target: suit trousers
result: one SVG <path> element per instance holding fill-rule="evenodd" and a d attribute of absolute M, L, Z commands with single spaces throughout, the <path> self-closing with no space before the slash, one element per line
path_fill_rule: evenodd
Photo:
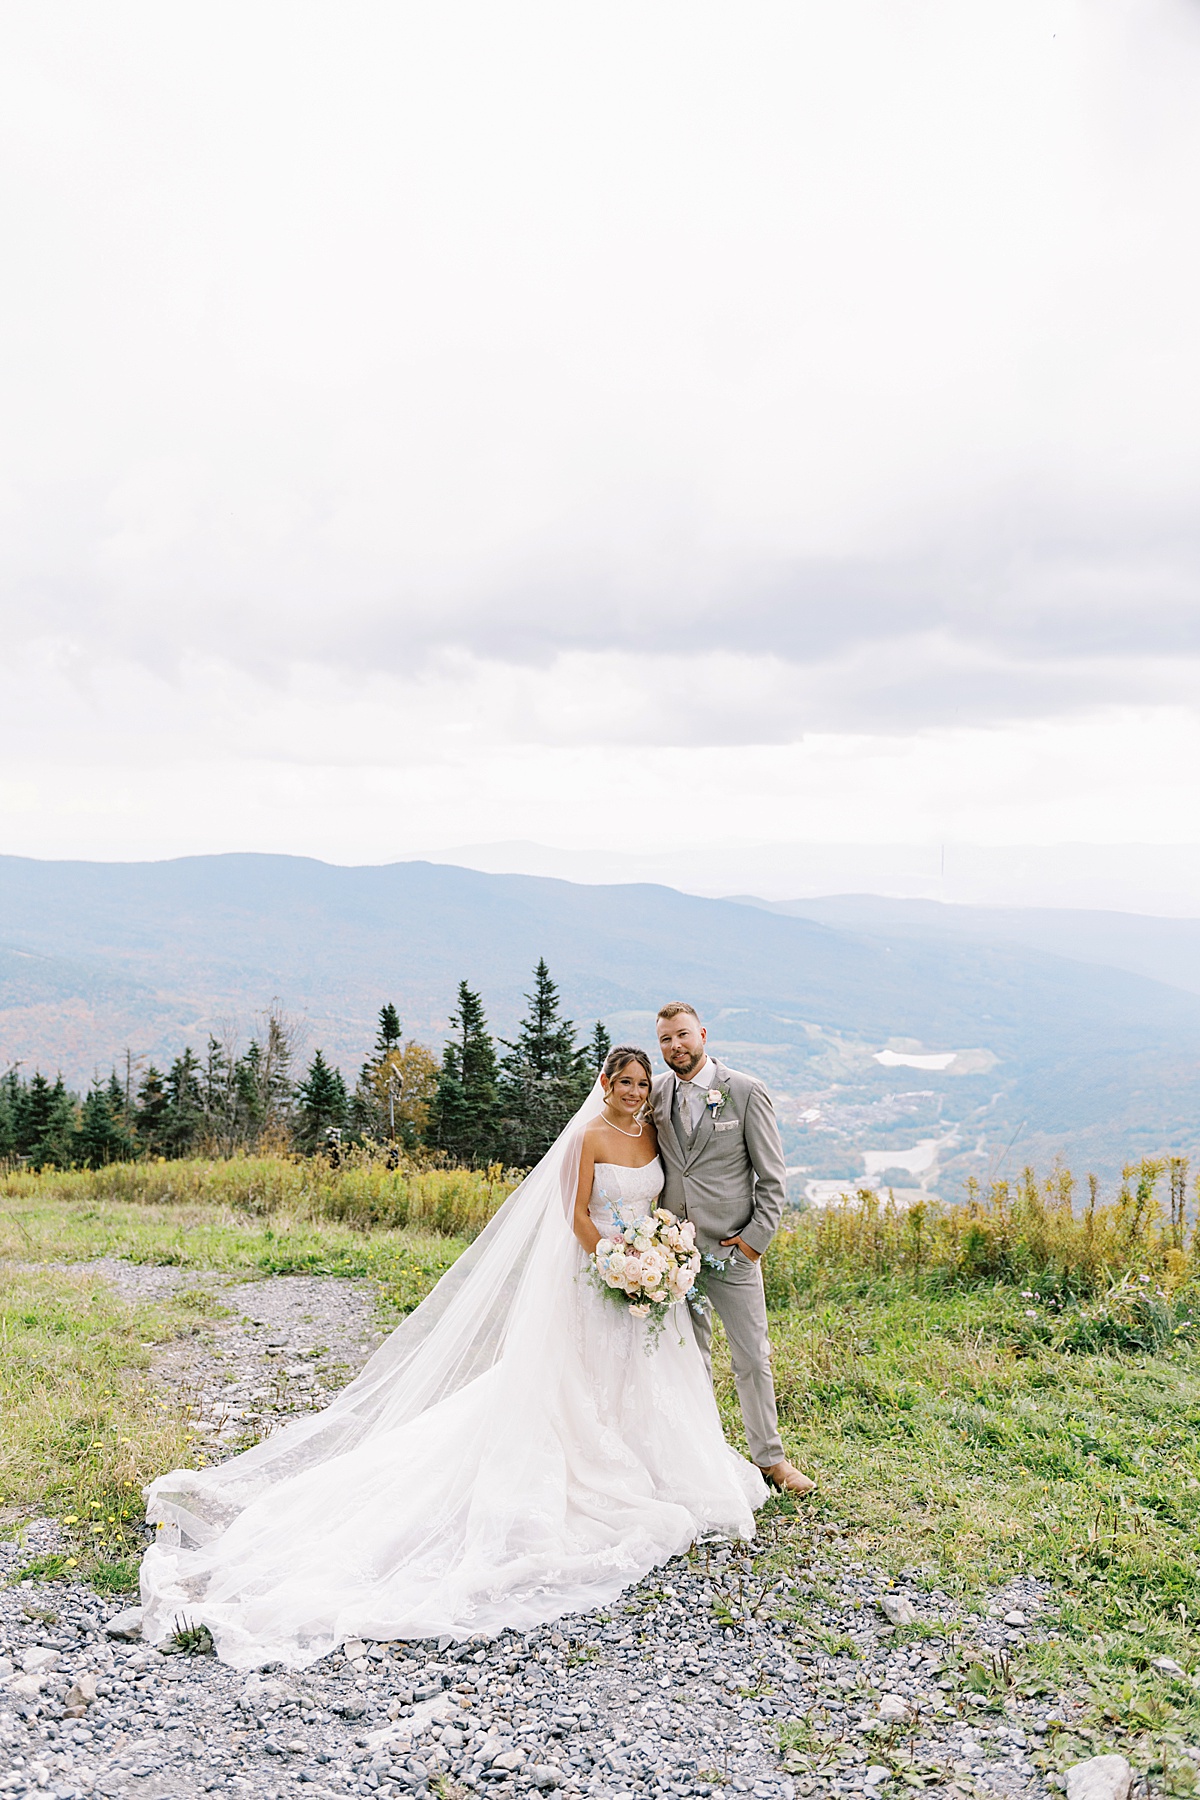
<path fill-rule="evenodd" d="M 735 1248 L 726 1251 L 725 1271 L 706 1270 L 706 1289 L 710 1302 L 722 1323 L 730 1346 L 733 1371 L 750 1455 L 759 1468 L 771 1467 L 785 1458 L 778 1426 L 762 1271 L 760 1266 Z M 711 1313 L 692 1314 L 695 1335 L 711 1379 Z"/>

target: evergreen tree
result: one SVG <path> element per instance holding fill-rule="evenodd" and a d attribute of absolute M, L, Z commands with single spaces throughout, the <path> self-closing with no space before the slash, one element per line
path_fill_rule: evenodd
<path fill-rule="evenodd" d="M 375 1047 L 376 1059 L 381 1058 L 391 1050 L 399 1046 L 402 1036 L 402 1028 L 396 1008 L 393 1003 L 387 1003 L 381 1009 L 379 1016 L 379 1027 Z"/>
<path fill-rule="evenodd" d="M 17 1114 L 20 1098 L 20 1085 L 15 1066 L 0 1077 L 0 1165 L 16 1158 L 18 1152 L 17 1143 Z"/>
<path fill-rule="evenodd" d="M 494 1045 L 488 1030 L 481 997 L 470 989 L 465 980 L 459 983 L 457 1011 L 450 1017 L 451 1035 L 445 1046 L 430 1118 L 430 1140 L 463 1164 L 473 1167 L 485 1166 L 502 1154 L 503 1141 L 500 1128 L 499 1079 Z"/>
<path fill-rule="evenodd" d="M 234 1133 L 239 1147 L 257 1146 L 261 1138 L 265 1121 L 264 1060 L 262 1049 L 256 1040 L 252 1040 L 246 1053 L 235 1061 L 233 1068 L 234 1110 Z"/>
<path fill-rule="evenodd" d="M 169 1142 L 169 1100 L 162 1074 L 151 1063 L 138 1088 L 134 1127 L 137 1144 L 143 1153 L 157 1156 L 166 1154 Z"/>
<path fill-rule="evenodd" d="M 205 1061 L 200 1079 L 204 1120 L 204 1134 L 210 1141 L 210 1145 L 226 1154 L 232 1154 L 237 1142 L 237 1098 L 236 1077 L 233 1062 L 222 1042 L 210 1033 L 207 1045 Z"/>
<path fill-rule="evenodd" d="M 591 1090 L 612 1047 L 612 1040 L 602 1021 L 597 1020 L 594 1025 L 592 1036 L 588 1044 L 578 1052 L 578 1077 L 577 1088 L 580 1104 Z"/>
<path fill-rule="evenodd" d="M 38 1070 L 23 1093 L 23 1103 L 18 1111 L 18 1152 L 36 1169 L 47 1167 L 69 1167 L 73 1159 L 73 1140 L 75 1129 L 75 1107 L 60 1074 L 53 1086 Z"/>
<path fill-rule="evenodd" d="M 318 1049 L 298 1090 L 295 1117 L 295 1137 L 300 1148 L 311 1155 L 325 1146 L 327 1132 L 332 1128 L 340 1129 L 346 1127 L 349 1105 L 344 1080 L 339 1070 L 327 1065 L 322 1052 Z"/>
<path fill-rule="evenodd" d="M 184 1053 L 173 1062 L 165 1082 L 167 1099 L 166 1154 L 172 1158 L 190 1155 L 197 1147 L 203 1133 L 204 1121 L 202 1066 L 189 1047 L 185 1047 Z"/>
<path fill-rule="evenodd" d="M 123 1129 L 123 1089 L 115 1076 L 105 1085 L 94 1084 L 83 1102 L 79 1127 L 75 1140 L 75 1160 L 88 1168 L 99 1168 L 132 1157 L 135 1148 Z"/>
<path fill-rule="evenodd" d="M 253 1039 L 245 1055 L 235 1064 L 234 1085 L 236 1090 L 238 1131 L 241 1141 L 256 1146 L 284 1147 L 289 1139 L 295 1090 L 291 1072 L 297 1028 L 283 1013 L 276 1000 L 264 1016 L 261 1038 Z"/>
<path fill-rule="evenodd" d="M 580 1076 L 573 1022 L 560 1018 L 558 991 L 542 958 L 536 966 L 534 992 L 525 996 L 529 1009 L 514 1041 L 501 1040 L 507 1052 L 500 1065 L 500 1096 L 504 1130 L 514 1164 L 528 1167 L 543 1156 L 575 1110 Z"/>

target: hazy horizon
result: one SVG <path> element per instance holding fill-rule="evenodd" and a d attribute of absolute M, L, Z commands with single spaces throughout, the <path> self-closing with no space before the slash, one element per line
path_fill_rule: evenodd
<path fill-rule="evenodd" d="M 856 895 L 928 901 L 951 907 L 1113 912 L 1150 917 L 1189 919 L 1200 917 L 1200 846 L 1145 844 L 1012 845 L 879 843 L 708 845 L 689 853 L 671 849 L 633 854 L 600 845 L 584 848 L 525 841 L 495 841 L 469 845 L 429 846 L 378 859 L 310 858 L 337 868 L 378 868 L 405 862 L 431 862 L 489 873 L 543 876 L 586 885 L 653 883 L 708 898 L 758 898 L 770 902 Z M 139 863 L 184 860 L 188 856 L 291 855 L 295 852 L 240 850 L 183 853 L 184 857 L 42 857 L 32 861 Z"/>

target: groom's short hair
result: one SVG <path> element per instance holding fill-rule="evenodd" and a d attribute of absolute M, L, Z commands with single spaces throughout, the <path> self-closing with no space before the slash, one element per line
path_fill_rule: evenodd
<path fill-rule="evenodd" d="M 694 1007 L 688 1003 L 680 1001 L 674 1001 L 661 1006 L 656 1016 L 656 1021 L 665 1019 L 669 1019 L 681 1014 L 689 1014 L 700 1024 L 699 1016 Z"/>

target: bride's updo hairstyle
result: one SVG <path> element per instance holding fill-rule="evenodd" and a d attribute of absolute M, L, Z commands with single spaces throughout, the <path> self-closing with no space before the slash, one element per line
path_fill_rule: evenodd
<path fill-rule="evenodd" d="M 631 1062 L 637 1062 L 643 1069 L 652 1088 L 653 1082 L 653 1073 L 648 1053 L 639 1047 L 626 1045 L 614 1047 L 609 1053 L 604 1062 L 601 1072 L 607 1082 L 611 1083 Z"/>

